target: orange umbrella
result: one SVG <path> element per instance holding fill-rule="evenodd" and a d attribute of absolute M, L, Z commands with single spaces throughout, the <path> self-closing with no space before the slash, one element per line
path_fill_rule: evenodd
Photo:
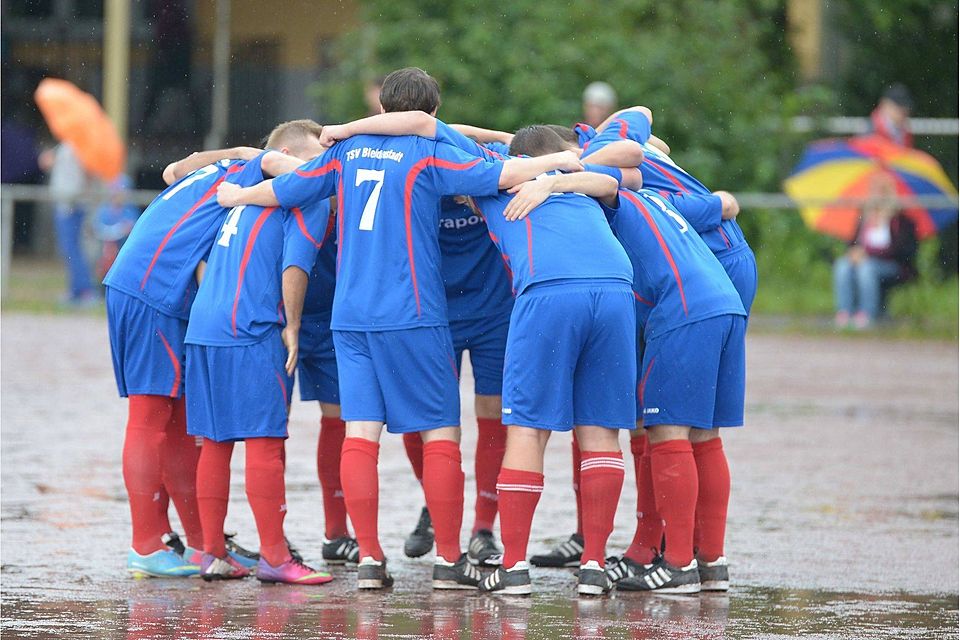
<path fill-rule="evenodd" d="M 62 142 L 70 144 L 84 168 L 92 174 L 108 182 L 114 180 L 122 173 L 125 162 L 125 150 L 124 145 L 111 121 L 95 98 L 67 80 L 46 78 L 39 83 L 34 96 L 48 126 L 55 137 Z"/>

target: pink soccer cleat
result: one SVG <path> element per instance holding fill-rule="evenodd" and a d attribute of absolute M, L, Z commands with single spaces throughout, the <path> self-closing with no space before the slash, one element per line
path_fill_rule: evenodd
<path fill-rule="evenodd" d="M 328 573 L 315 570 L 297 559 L 292 558 L 278 566 L 270 565 L 262 556 L 257 564 L 256 575 L 257 579 L 265 583 L 281 583 L 307 585 L 323 584 L 332 581 L 333 577 Z"/>

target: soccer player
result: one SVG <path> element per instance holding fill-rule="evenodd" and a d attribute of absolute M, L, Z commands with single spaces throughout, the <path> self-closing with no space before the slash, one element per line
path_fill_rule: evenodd
<path fill-rule="evenodd" d="M 435 529 L 437 555 L 433 575 L 434 588 L 476 588 L 481 576 L 460 551 L 459 538 L 463 504 L 463 478 L 459 446 L 459 397 L 452 345 L 448 328 L 438 245 L 439 199 L 446 194 L 492 194 L 551 169 L 580 168 L 575 155 L 565 153 L 543 158 L 499 162 L 473 157 L 446 143 L 414 136 L 395 137 L 362 135 L 350 138 L 350 124 L 339 127 L 334 139 L 348 138 L 298 171 L 247 189 L 222 184 L 218 196 L 223 205 L 302 206 L 338 194 L 338 270 L 332 322 L 346 432 L 341 458 L 341 477 L 347 509 L 360 547 L 358 588 L 377 589 L 393 585 L 377 533 L 379 440 L 384 423 L 392 433 L 420 432 L 424 442 L 424 491 Z M 380 101 L 385 112 L 414 111 L 435 113 L 440 99 L 438 83 L 421 69 L 407 68 L 393 72 L 384 80 Z"/>
<path fill-rule="evenodd" d="M 229 556 L 223 543 L 223 528 L 229 496 L 230 462 L 235 441 L 244 440 L 246 452 L 246 490 L 260 538 L 260 555 L 255 574 L 260 581 L 318 585 L 331 580 L 330 574 L 314 571 L 291 553 L 282 530 L 285 513 L 284 450 L 304 295 L 329 213 L 326 201 L 317 206 L 286 209 L 239 206 L 229 212 L 211 249 L 189 320 L 185 341 L 188 356 L 186 373 L 188 433 L 204 438 L 197 470 L 198 496 L 204 539 L 201 574 L 204 580 L 240 578 L 250 574 L 248 569 Z M 246 165 L 237 180 L 249 184 L 242 174 L 260 171 L 261 156 Z M 313 150 L 321 151 L 316 133 L 311 133 Z"/>
<path fill-rule="evenodd" d="M 657 192 L 686 219 L 716 257 L 737 291 L 744 309 L 749 314 L 757 287 L 757 270 L 754 255 L 735 220 L 739 207 L 735 199 L 726 192 L 712 193 L 701 183 L 674 163 L 668 155 L 669 148 L 650 133 L 652 114 L 646 107 L 635 107 L 613 114 L 598 135 L 586 143 L 584 155 L 598 161 L 593 153 L 619 140 L 632 139 L 644 145 L 645 157 L 640 167 L 645 188 Z M 700 500 L 695 532 L 703 589 L 725 591 L 729 584 L 726 559 L 722 552 L 730 485 L 729 471 L 718 428 L 706 432 L 696 431 L 691 438 L 698 471 Z M 660 546 L 661 520 L 653 501 L 649 439 L 641 436 L 631 442 L 638 482 L 638 524 L 634 539 L 626 553 L 633 562 L 647 564 L 653 561 Z M 743 394 L 735 385 L 729 389 L 732 394 Z"/>
<path fill-rule="evenodd" d="M 509 264 L 517 297 L 510 323 L 503 387 L 503 421 L 508 428 L 507 445 L 497 484 L 504 551 L 502 566 L 480 583 L 483 591 L 525 596 L 532 592 L 526 553 L 533 516 L 543 488 L 543 454 L 550 432 L 576 430 L 581 445 L 585 543 L 580 566 L 578 593 L 592 595 L 605 594 L 612 586 L 604 571 L 606 541 L 611 531 L 624 475 L 623 460 L 618 441 L 619 429 L 635 429 L 635 312 L 630 285 L 632 274 L 629 259 L 614 237 L 598 203 L 587 195 L 615 199 L 617 179 L 588 172 L 573 175 L 545 176 L 522 188 L 557 192 L 520 222 L 514 221 L 528 213 L 519 199 L 506 194 L 472 199 L 487 222 L 491 236 Z M 519 130 L 510 145 L 511 154 L 542 155 L 546 146 L 562 150 L 564 143 L 552 130 L 542 125 Z"/>
<path fill-rule="evenodd" d="M 134 575 L 163 577 L 198 574 L 198 549 L 202 548 L 202 533 L 197 504 L 195 472 L 199 453 L 194 438 L 187 436 L 183 387 L 184 353 L 183 343 L 188 315 L 196 290 L 195 269 L 213 241 L 225 213 L 215 199 L 216 186 L 228 176 L 239 175 L 248 160 L 261 152 L 257 149 L 241 148 L 198 153 L 166 167 L 164 180 L 175 183 L 158 196 L 142 214 L 104 280 L 112 358 L 119 394 L 130 399 L 123 453 L 123 474 L 130 504 L 133 536 L 126 567 Z M 167 514 L 167 494 L 173 501 L 186 534 L 187 547 L 171 532 Z M 276 173 L 295 168 L 299 160 L 272 153 L 264 162 L 264 170 Z M 232 552 L 242 561 L 248 552 L 232 544 Z"/>

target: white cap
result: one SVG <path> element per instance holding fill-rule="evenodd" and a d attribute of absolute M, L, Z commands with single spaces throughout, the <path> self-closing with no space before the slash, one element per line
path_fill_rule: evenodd
<path fill-rule="evenodd" d="M 595 104 L 613 107 L 617 105 L 617 96 L 615 90 L 607 82 L 598 81 L 592 83 L 587 86 L 583 93 L 583 103 Z"/>

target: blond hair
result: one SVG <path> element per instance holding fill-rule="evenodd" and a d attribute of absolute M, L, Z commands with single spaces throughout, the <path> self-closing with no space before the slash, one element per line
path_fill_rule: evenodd
<path fill-rule="evenodd" d="M 276 126 L 266 138 L 264 146 L 271 149 L 279 149 L 283 147 L 294 148 L 311 136 L 319 138 L 323 126 L 310 119 L 300 119 L 282 123 Z"/>

